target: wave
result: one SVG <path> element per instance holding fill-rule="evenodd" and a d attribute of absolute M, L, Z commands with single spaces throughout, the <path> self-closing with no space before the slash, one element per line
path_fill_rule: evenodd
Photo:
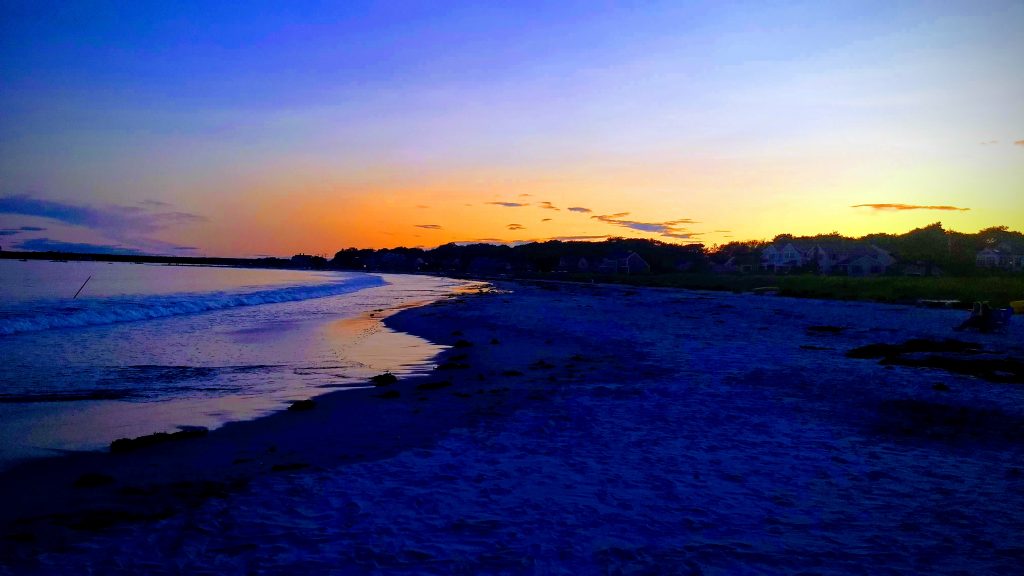
<path fill-rule="evenodd" d="M 239 307 L 299 301 L 341 295 L 386 284 L 381 277 L 366 275 L 324 284 L 283 287 L 251 292 L 220 292 L 86 299 L 70 301 L 37 301 L 28 306 L 0 311 L 0 336 L 55 329 L 92 326 L 139 321 L 222 310 Z"/>

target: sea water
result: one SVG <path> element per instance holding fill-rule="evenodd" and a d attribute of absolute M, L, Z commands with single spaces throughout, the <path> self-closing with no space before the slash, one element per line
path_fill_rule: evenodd
<path fill-rule="evenodd" d="M 427 369 L 440 348 L 418 338 L 386 329 L 375 317 L 388 309 L 428 302 L 451 293 L 463 282 L 423 276 L 90 262 L 0 261 L 0 467 L 24 457 L 51 454 L 61 450 L 98 449 L 115 439 L 192 426 L 214 427 L 230 421 L 252 418 L 286 406 L 288 402 L 339 388 L 365 385 L 366 377 L 385 370 L 401 373 Z"/>

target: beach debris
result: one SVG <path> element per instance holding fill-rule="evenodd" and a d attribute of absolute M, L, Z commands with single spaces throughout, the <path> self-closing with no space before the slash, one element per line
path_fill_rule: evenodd
<path fill-rule="evenodd" d="M 449 381 L 439 381 L 435 382 L 430 382 L 421 384 L 416 387 L 417 390 L 436 390 L 445 388 L 450 386 L 453 384 Z"/>
<path fill-rule="evenodd" d="M 458 339 L 453 345 L 454 348 L 465 348 L 472 347 L 473 343 L 467 340 L 463 339 Z"/>
<path fill-rule="evenodd" d="M 83 474 L 74 482 L 73 486 L 77 488 L 91 488 L 113 484 L 116 480 L 111 476 L 106 474 L 93 472 Z"/>
<path fill-rule="evenodd" d="M 387 386 L 395 383 L 399 380 L 396 376 L 389 372 L 386 372 L 372 377 L 371 376 L 370 381 L 376 386 Z"/>
<path fill-rule="evenodd" d="M 396 399 L 400 397 L 400 393 L 396 390 L 389 390 L 381 394 L 376 396 L 383 399 Z"/>
<path fill-rule="evenodd" d="M 532 369 L 551 369 L 555 367 L 555 365 L 546 361 L 545 359 L 540 359 L 533 363 L 528 366 Z"/>
<path fill-rule="evenodd" d="M 172 441 L 189 439 L 203 437 L 209 433 L 208 428 L 195 426 L 185 428 L 173 433 L 160 432 L 134 438 L 123 438 L 113 441 L 110 445 L 110 451 L 114 453 L 126 452 Z"/>
<path fill-rule="evenodd" d="M 306 411 L 311 410 L 315 408 L 316 404 L 312 399 L 304 399 L 302 400 L 293 401 L 288 407 L 288 411 Z"/>

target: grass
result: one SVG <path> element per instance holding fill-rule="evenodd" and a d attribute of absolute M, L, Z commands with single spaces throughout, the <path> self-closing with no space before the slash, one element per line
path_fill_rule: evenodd
<path fill-rule="evenodd" d="M 744 292 L 760 287 L 777 287 L 781 295 L 797 297 L 848 300 L 864 300 L 899 303 L 915 302 L 920 299 L 957 300 L 966 305 L 980 300 L 990 302 L 993 306 L 1004 307 L 1011 301 L 1024 299 L 1024 276 L 976 277 L 860 277 L 804 275 L 736 275 L 701 273 L 680 273 L 678 274 L 620 276 L 572 275 L 564 279 L 579 281 L 599 281 L 641 286 L 668 287 Z"/>

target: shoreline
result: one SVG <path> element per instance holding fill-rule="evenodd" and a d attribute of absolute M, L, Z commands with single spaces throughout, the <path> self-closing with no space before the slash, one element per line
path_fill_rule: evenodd
<path fill-rule="evenodd" d="M 230 422 L 209 432 L 121 453 L 109 450 L 77 452 L 22 461 L 0 472 L 0 492 L 10 500 L 0 507 L 0 558 L 9 558 L 12 566 L 30 567 L 39 553 L 63 550 L 118 528 L 166 520 L 211 499 L 227 498 L 246 489 L 250 483 L 268 475 L 293 474 L 389 458 L 401 452 L 430 446 L 450 431 L 516 409 L 525 402 L 535 401 L 545 393 L 517 385 L 524 375 L 541 377 L 552 367 L 545 363 L 553 356 L 582 359 L 585 350 L 570 343 L 545 341 L 544 350 L 524 350 L 518 346 L 506 352 L 494 327 L 479 329 L 443 318 L 446 308 L 463 304 L 465 298 L 496 298 L 502 292 L 475 284 L 440 300 L 365 314 L 390 329 L 414 335 L 447 348 L 435 357 L 436 370 L 404 377 L 391 386 L 375 386 L 371 381 L 313 397 L 313 409 L 294 411 L 286 408 L 251 420 Z M 612 370 L 606 361 L 580 360 L 580 370 L 566 377 L 544 376 L 543 384 L 578 380 L 604 363 L 604 371 Z M 462 363 L 467 352 L 459 344 L 471 341 L 479 372 Z M 495 370 L 495 364 L 519 369 Z"/>
<path fill-rule="evenodd" d="M 899 560 L 876 552 L 881 538 L 900 537 L 913 566 L 937 567 L 922 560 L 941 527 L 964 539 L 963 529 L 982 530 L 995 542 L 1018 517 L 1013 508 L 983 503 L 1017 498 L 1007 483 L 1020 482 L 1019 445 L 1002 437 L 1024 421 L 1019 386 L 972 381 L 966 377 L 843 358 L 842 352 L 862 343 L 903 341 L 922 331 L 945 334 L 949 311 L 880 308 L 873 304 L 814 302 L 792 311 L 788 299 L 585 285 L 546 286 L 500 283 L 488 294 L 457 296 L 388 316 L 384 325 L 447 346 L 431 374 L 402 379 L 393 385 L 324 394 L 309 411 L 284 411 L 256 420 L 230 424 L 203 437 L 122 454 L 78 454 L 23 470 L 21 485 L 0 475 L 0 487 L 24 512 L 35 498 L 61 514 L 19 524 L 6 521 L 0 552 L 15 565 L 32 567 L 40 550 L 80 555 L 83 541 L 125 543 L 92 561 L 130 563 L 133 530 L 152 531 L 155 539 L 231 540 L 232 534 L 210 535 L 176 527 L 176 518 L 222 513 L 249 523 L 259 509 L 287 511 L 300 505 L 331 518 L 353 506 L 361 511 L 355 530 L 307 560 L 312 569 L 341 565 L 414 572 L 427 563 L 439 572 L 458 565 L 472 571 L 525 571 L 524 558 L 587 567 L 699 565 L 726 571 L 759 561 L 744 542 L 759 537 L 758 554 L 778 553 L 786 572 L 798 571 L 807 555 L 794 555 L 788 537 L 851 571 L 865 563 Z M 890 418 L 911 418 L 906 398 L 927 406 L 956 406 L 984 416 L 958 432 L 920 419 L 910 434 L 889 427 Z M 965 507 L 987 523 L 930 521 L 914 532 L 873 520 L 880 514 L 905 523 L 938 496 L 950 508 Z M 444 536 L 479 555 L 473 564 L 455 564 L 431 541 Z M 228 563 L 269 557 L 251 542 L 237 554 L 217 557 Z M 73 487 L 87 473 L 107 474 L 113 481 L 90 487 Z M 961 494 L 941 491 L 952 473 L 972 490 Z M 868 556 L 828 546 L 841 533 Z M 777 366 L 748 358 L 785 349 Z M 805 521 L 811 512 L 838 519 L 824 526 Z M 1006 568 L 1006 542 L 992 556 L 997 567 Z M 961 552 L 968 558 L 980 555 L 985 541 Z M 618 533 L 610 543 L 602 539 L 602 526 Z M 718 526 L 748 527 L 737 536 Z M 977 338 L 987 346 L 999 346 L 997 338 Z M 947 383 L 945 391 L 931 386 L 936 379 Z M 837 330 L 811 330 L 830 322 Z"/>

